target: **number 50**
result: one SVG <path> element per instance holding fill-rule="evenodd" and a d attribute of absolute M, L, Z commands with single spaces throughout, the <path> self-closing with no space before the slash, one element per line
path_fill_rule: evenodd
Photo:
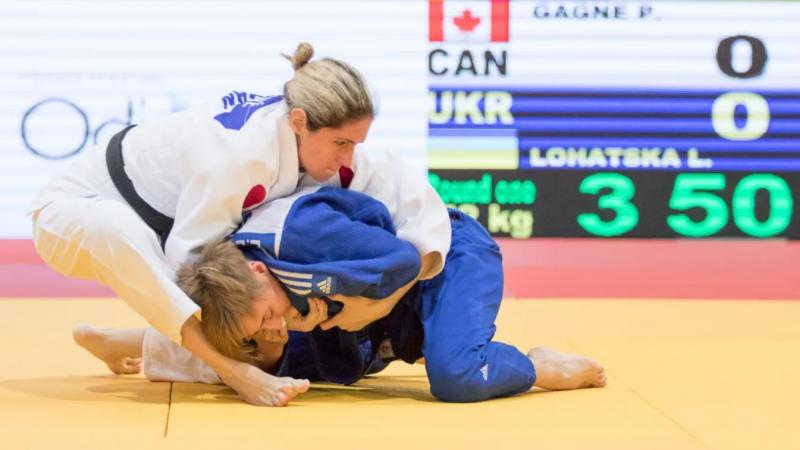
<path fill-rule="evenodd" d="M 782 178 L 768 174 L 753 174 L 743 178 L 734 189 L 732 201 L 732 214 L 735 224 L 743 233 L 755 237 L 771 237 L 784 231 L 791 221 L 793 202 L 789 186 Z M 667 223 L 672 230 L 684 236 L 695 237 L 703 237 L 712 235 L 720 231 L 729 221 L 728 207 L 723 199 L 711 192 L 725 189 L 726 180 L 724 174 L 681 174 L 676 177 L 673 191 L 669 204 L 672 209 L 683 211 L 693 208 L 705 209 L 705 219 L 695 222 L 686 214 L 676 214 L 668 216 Z M 770 207 L 769 215 L 765 221 L 759 221 L 755 214 L 755 198 L 757 190 L 765 189 L 769 195 Z"/>

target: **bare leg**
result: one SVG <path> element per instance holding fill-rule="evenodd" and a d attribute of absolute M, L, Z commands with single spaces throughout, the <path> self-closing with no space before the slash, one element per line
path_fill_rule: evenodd
<path fill-rule="evenodd" d="M 138 374 L 141 370 L 142 344 L 145 332 L 145 328 L 119 330 L 99 328 L 82 322 L 73 328 L 73 338 L 76 343 L 104 362 L 114 374 Z"/>
<path fill-rule="evenodd" d="M 537 347 L 530 350 L 526 355 L 533 361 L 536 372 L 536 379 L 535 386 L 550 390 L 567 390 L 592 387 L 605 387 L 607 380 L 603 367 L 593 360 L 582 356 L 566 354 L 542 347 Z"/>

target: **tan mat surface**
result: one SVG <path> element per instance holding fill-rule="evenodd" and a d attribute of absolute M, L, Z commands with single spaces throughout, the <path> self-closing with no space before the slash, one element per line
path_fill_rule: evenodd
<path fill-rule="evenodd" d="M 350 387 L 319 384 L 288 408 L 258 408 L 243 404 L 227 387 L 186 384 L 150 383 L 138 376 L 118 377 L 107 375 L 106 367 L 70 341 L 71 325 L 81 320 L 104 326 L 140 326 L 144 323 L 118 300 L 41 300 L 0 300 L 0 449 L 37 448 L 310 448 L 339 449 L 364 448 L 453 449 L 457 448 L 616 449 L 800 449 L 800 398 L 795 385 L 800 376 L 800 302 L 601 300 L 505 301 L 499 320 L 498 338 L 526 349 L 537 344 L 592 356 L 605 365 L 610 376 L 608 388 L 565 392 L 535 391 L 521 396 L 468 405 L 440 403 L 429 395 L 423 367 L 395 364 L 383 373 Z"/>

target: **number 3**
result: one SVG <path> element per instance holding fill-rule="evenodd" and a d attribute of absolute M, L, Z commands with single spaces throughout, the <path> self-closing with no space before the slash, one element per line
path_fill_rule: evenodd
<path fill-rule="evenodd" d="M 610 209 L 614 211 L 616 216 L 613 220 L 607 222 L 602 220 L 597 214 L 591 213 L 582 214 L 577 217 L 577 221 L 583 229 L 592 234 L 605 237 L 616 236 L 626 233 L 635 227 L 639 220 L 639 214 L 637 209 L 630 201 L 635 194 L 635 186 L 629 178 L 619 174 L 607 173 L 602 173 L 589 176 L 583 180 L 579 188 L 580 192 L 586 194 L 597 195 L 603 188 L 610 188 L 611 192 L 598 198 L 598 207 L 602 209 Z"/>

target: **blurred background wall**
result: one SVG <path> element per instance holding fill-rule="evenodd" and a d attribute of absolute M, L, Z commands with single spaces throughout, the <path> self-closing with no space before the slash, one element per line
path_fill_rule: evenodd
<path fill-rule="evenodd" d="M 292 69 L 279 54 L 292 52 L 299 41 L 312 42 L 318 56 L 331 56 L 351 62 L 367 76 L 379 100 L 379 115 L 362 150 L 388 150 L 416 162 L 447 202 L 478 218 L 496 236 L 519 240 L 542 238 L 588 238 L 554 243 L 584 246 L 610 238 L 741 238 L 748 242 L 766 239 L 764 246 L 745 247 L 754 257 L 779 239 L 800 238 L 797 216 L 800 169 L 800 1 L 531 1 L 527 0 L 233 1 L 63 1 L 0 1 L 0 246 L 7 255 L 29 242 L 30 230 L 26 209 L 37 188 L 89 146 L 103 143 L 123 126 L 218 98 L 231 91 L 279 94 Z M 715 255 L 738 254 L 738 239 L 709 250 Z"/>

